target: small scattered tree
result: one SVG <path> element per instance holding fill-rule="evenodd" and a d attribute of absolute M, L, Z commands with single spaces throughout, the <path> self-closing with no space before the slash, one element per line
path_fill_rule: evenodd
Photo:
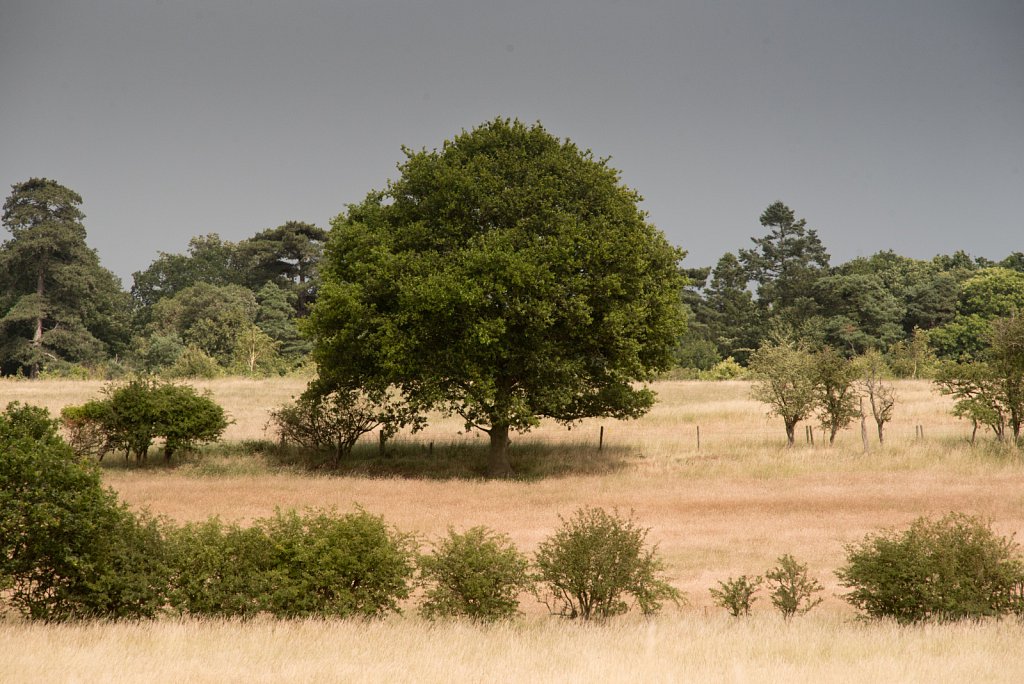
<path fill-rule="evenodd" d="M 474 527 L 461 534 L 449 529 L 448 537 L 440 541 L 432 553 L 420 557 L 419 565 L 422 578 L 427 587 L 420 611 L 427 618 L 462 616 L 477 621 L 492 621 L 511 618 L 517 614 L 519 605 L 518 594 L 533 586 L 528 572 L 529 561 L 505 535 L 498 534 L 485 527 Z"/>
<path fill-rule="evenodd" d="M 795 428 L 798 422 L 808 417 L 815 408 L 817 401 L 817 383 L 814 356 L 802 345 L 788 341 L 780 341 L 765 344 L 751 355 L 749 367 L 754 380 L 751 392 L 753 397 L 769 406 L 769 415 L 777 415 L 784 420 L 788 446 L 792 447 L 795 440 Z"/>
<path fill-rule="evenodd" d="M 726 581 L 719 581 L 719 589 L 711 588 L 710 592 L 716 603 L 727 610 L 732 617 L 749 616 L 753 602 L 757 600 L 754 595 L 758 590 L 763 582 L 763 577 L 759 576 L 748 578 L 745 574 L 737 578 L 730 578 Z"/>
<path fill-rule="evenodd" d="M 950 362 L 942 365 L 935 381 L 941 393 L 955 398 L 954 415 L 971 419 L 976 428 L 979 423 L 989 426 L 1001 442 L 1010 436 L 1014 444 L 1018 442 L 1024 417 L 1024 316 L 1014 314 L 990 322 L 985 340 L 988 344 L 979 354 L 979 360 L 958 363 Z"/>
<path fill-rule="evenodd" d="M 822 602 L 822 598 L 814 596 L 824 589 L 816 579 L 809 577 L 807 565 L 799 563 L 789 554 L 785 554 L 777 559 L 777 566 L 765 574 L 771 592 L 770 596 L 773 604 L 787 621 L 797 614 L 804 614 Z"/>
<path fill-rule="evenodd" d="M 639 527 L 634 521 L 596 507 L 579 509 L 570 520 L 562 519 L 562 527 L 541 543 L 535 557 L 540 581 L 549 589 L 544 601 L 551 611 L 569 618 L 602 619 L 625 613 L 630 608 L 626 597 L 631 597 L 644 615 L 658 613 L 664 600 L 679 601 L 682 594 L 663 579 L 664 564 L 657 554 L 657 548 L 646 546 L 647 529 Z"/>
<path fill-rule="evenodd" d="M 837 432 L 846 427 L 860 414 L 857 395 L 854 386 L 856 370 L 852 363 L 831 347 L 826 347 L 814 355 L 815 375 L 816 384 L 815 393 L 820 425 L 829 432 L 829 446 L 833 445 Z"/>
<path fill-rule="evenodd" d="M 883 355 L 875 350 L 870 350 L 857 360 L 856 367 L 859 377 L 857 381 L 857 386 L 868 399 L 872 414 L 877 427 L 877 432 L 880 444 L 884 444 L 884 425 L 892 419 L 896 398 L 894 387 L 886 381 L 887 367 Z"/>
<path fill-rule="evenodd" d="M 847 546 L 847 564 L 835 572 L 842 585 L 852 589 L 845 599 L 871 618 L 891 618 L 901 623 L 935 620 L 975 619 L 1024 611 L 1024 568 L 1014 539 L 996 535 L 988 522 L 974 516 L 953 512 L 939 519 L 919 518 L 905 531 L 889 530 L 869 534 L 859 543 Z"/>

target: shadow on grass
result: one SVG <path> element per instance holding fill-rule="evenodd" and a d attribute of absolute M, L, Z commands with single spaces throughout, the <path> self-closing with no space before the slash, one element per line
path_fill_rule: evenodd
<path fill-rule="evenodd" d="M 332 452 L 306 450 L 295 447 L 282 447 L 267 440 L 250 440 L 237 443 L 226 443 L 210 446 L 188 454 L 176 455 L 170 463 L 165 463 L 162 454 L 142 464 L 125 463 L 123 459 L 104 460 L 103 468 L 137 470 L 172 470 L 199 476 L 255 475 L 276 473 L 313 474 L 324 476 L 437 480 L 487 480 L 488 445 L 457 443 L 431 445 L 414 441 L 394 441 L 387 444 L 383 454 L 375 443 L 357 444 L 352 453 L 335 465 Z M 577 475 L 603 475 L 624 470 L 639 457 L 632 448 L 606 446 L 603 450 L 591 445 L 573 444 L 550 444 L 523 440 L 513 444 L 509 451 L 514 480 L 531 481 Z"/>
<path fill-rule="evenodd" d="M 377 444 L 360 444 L 335 466 L 332 454 L 273 446 L 265 455 L 290 468 L 299 468 L 325 474 L 353 477 L 423 479 L 432 480 L 472 480 L 487 479 L 489 449 L 487 444 L 452 443 L 430 446 L 422 442 L 389 442 L 382 455 Z M 625 469 L 636 456 L 630 449 L 609 447 L 601 450 L 589 445 L 557 445 L 525 441 L 511 447 L 509 453 L 514 479 L 528 481 L 575 475 L 596 475 L 612 473 Z"/>

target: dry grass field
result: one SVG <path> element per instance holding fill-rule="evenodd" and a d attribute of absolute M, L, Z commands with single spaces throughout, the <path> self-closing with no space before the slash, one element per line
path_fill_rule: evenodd
<path fill-rule="evenodd" d="M 161 622 L 153 624 L 51 626 L 0 624 L 1 663 L 1 681 L 1024 681 L 1024 664 L 1017 655 L 1024 628 L 1018 621 L 906 628 L 856 621 L 832 572 L 844 562 L 844 546 L 881 527 L 903 526 L 918 516 L 958 510 L 989 516 L 998 532 L 1024 538 L 1024 466 L 1018 453 L 996 448 L 985 434 L 973 448 L 966 443 L 969 427 L 948 415 L 949 403 L 924 382 L 897 382 L 898 404 L 883 447 L 872 432 L 870 453 L 862 454 L 859 426 L 841 433 L 834 448 L 803 442 L 787 451 L 781 420 L 767 418 L 745 383 L 662 382 L 655 385 L 662 401 L 639 422 L 586 421 L 570 430 L 551 424 L 514 439 L 514 465 L 542 475 L 498 483 L 430 468 L 431 460 L 481 457 L 486 439 L 460 432 L 460 420 L 440 417 L 418 435 L 402 435 L 390 445 L 398 460 L 418 459 L 430 474 L 418 478 L 405 467 L 395 476 L 355 476 L 283 465 L 257 448 L 211 448 L 172 466 L 129 467 L 110 456 L 104 479 L 129 503 L 181 521 L 211 516 L 244 521 L 271 514 L 275 507 L 361 506 L 429 542 L 447 530 L 483 524 L 508 534 L 527 552 L 579 506 L 595 505 L 635 512 L 666 560 L 672 582 L 688 595 L 688 604 L 649 621 L 627 617 L 602 626 L 579 626 L 545 616 L 543 606 L 525 598 L 520 622 L 495 628 L 421 622 L 412 612 L 376 623 L 237 623 Z M 751 620 L 734 622 L 712 604 L 707 590 L 729 576 L 764 573 L 785 552 L 806 563 L 826 588 L 824 603 L 808 615 L 784 625 L 765 598 L 757 603 Z M 202 383 L 235 419 L 226 437 L 231 442 L 266 440 L 267 411 L 303 389 L 303 379 L 249 381 L 234 379 Z M 15 399 L 58 409 L 94 396 L 101 383 L 0 381 L 0 405 Z M 375 437 L 367 436 L 366 453 L 376 453 Z M 597 450 L 600 426 L 604 426 L 604 450 Z"/>

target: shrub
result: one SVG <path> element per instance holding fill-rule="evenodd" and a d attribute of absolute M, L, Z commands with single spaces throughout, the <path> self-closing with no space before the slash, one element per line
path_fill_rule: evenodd
<path fill-rule="evenodd" d="M 474 527 L 461 534 L 449 529 L 448 537 L 442 540 L 431 555 L 419 557 L 421 575 L 427 587 L 419 612 L 427 618 L 462 616 L 479 621 L 491 621 L 510 618 L 516 615 L 519 605 L 518 594 L 531 586 L 528 570 L 529 561 L 511 542 L 505 535 L 497 534 L 485 527 Z"/>
<path fill-rule="evenodd" d="M 630 607 L 625 597 L 630 596 L 645 616 L 659 611 L 664 600 L 678 601 L 682 595 L 662 578 L 664 563 L 657 557 L 656 547 L 646 548 L 647 529 L 637 526 L 631 518 L 625 520 L 615 512 L 610 514 L 600 508 L 581 508 L 568 520 L 562 519 L 562 527 L 541 543 L 535 559 L 540 581 L 548 587 L 549 594 L 543 599 L 551 611 L 570 618 L 606 618 L 626 612 Z"/>
<path fill-rule="evenodd" d="M 398 601 L 408 597 L 410 580 L 414 570 L 414 550 L 411 537 L 391 530 L 382 519 L 361 510 L 339 517 L 331 511 L 312 511 L 302 516 L 293 511 L 277 513 L 274 517 L 257 521 L 257 525 L 268 537 L 274 552 L 275 583 L 266 610 L 278 617 L 327 616 L 340 617 L 372 617 L 399 611 Z"/>
<path fill-rule="evenodd" d="M 741 379 L 747 376 L 747 370 L 733 359 L 734 358 L 730 356 L 725 359 L 718 362 L 708 370 L 699 372 L 699 379 L 713 381 Z"/>
<path fill-rule="evenodd" d="M 804 614 L 822 602 L 822 598 L 813 596 L 824 588 L 817 580 L 808 576 L 807 565 L 799 563 L 790 554 L 785 554 L 777 560 L 778 565 L 764 575 L 772 592 L 770 596 L 774 606 L 782 613 L 787 621 L 797 614 Z"/>
<path fill-rule="evenodd" d="M 345 456 L 349 454 L 360 436 L 380 426 L 386 437 L 396 433 L 400 421 L 387 400 L 377 401 L 358 391 L 336 391 L 324 393 L 312 388 L 302 394 L 298 399 L 271 412 L 271 420 L 282 442 L 291 442 L 309 450 L 333 449 L 335 466 Z"/>
<path fill-rule="evenodd" d="M 726 609 L 732 617 L 738 617 L 750 614 L 752 604 L 756 599 L 755 594 L 763 582 L 763 578 L 759 576 L 748 578 L 745 574 L 737 578 L 729 578 L 726 582 L 719 581 L 719 589 L 710 588 L 710 593 L 715 600 L 716 604 Z"/>
<path fill-rule="evenodd" d="M 193 448 L 200 443 L 216 441 L 228 425 L 223 409 L 206 395 L 200 395 L 191 387 L 155 381 L 135 380 L 120 386 L 108 385 L 104 390 L 105 398 L 62 410 L 62 421 L 74 448 L 81 455 L 96 452 L 101 458 L 108 449 L 124 449 L 126 456 L 133 453 L 138 461 L 144 460 L 155 438 L 163 438 L 165 457 L 169 460 L 176 451 Z"/>
<path fill-rule="evenodd" d="M 847 565 L 836 572 L 843 586 L 854 589 L 844 598 L 872 618 L 891 618 L 903 623 L 933 620 L 974 619 L 1022 611 L 1024 600 L 1021 589 L 1024 584 L 1024 566 L 1017 554 L 1017 545 L 1012 539 L 997 536 L 987 523 L 977 517 L 953 512 L 937 520 L 920 517 L 904 532 L 889 530 L 867 535 L 861 543 L 847 546 Z"/>
<path fill-rule="evenodd" d="M 280 618 L 325 617 L 373 617 L 399 611 L 399 601 L 408 597 L 414 566 L 414 548 L 410 537 L 389 529 L 382 519 L 360 510 L 340 517 L 332 511 L 310 511 L 301 515 L 293 511 L 277 511 L 273 517 L 257 520 L 248 528 L 222 524 L 217 518 L 183 527 L 173 535 L 174 582 L 170 601 L 178 611 L 193 615 L 246 618 L 264 612 Z"/>
<path fill-rule="evenodd" d="M 171 604 L 178 612 L 194 616 L 225 618 L 245 618 L 254 616 L 266 608 L 273 585 L 275 567 L 270 540 L 260 527 L 242 528 L 236 524 L 226 525 L 217 518 L 211 518 L 204 522 L 188 524 L 169 534 L 169 545 L 174 573 L 170 595 Z"/>
<path fill-rule="evenodd" d="M 144 516 L 138 518 L 117 502 L 114 492 L 102 487 L 96 464 L 81 462 L 57 434 L 57 425 L 44 409 L 12 403 L 0 417 L 0 589 L 10 590 L 6 597 L 11 606 L 28 618 L 54 621 L 85 617 L 136 618 L 155 616 L 164 605 L 168 576 L 160 521 Z"/>

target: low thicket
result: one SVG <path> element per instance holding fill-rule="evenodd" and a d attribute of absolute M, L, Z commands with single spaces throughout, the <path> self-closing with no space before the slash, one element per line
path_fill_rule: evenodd
<path fill-rule="evenodd" d="M 995 534 L 988 523 L 976 517 L 960 513 L 951 513 L 937 520 L 920 517 L 906 531 L 889 530 L 867 535 L 863 541 L 847 547 L 847 565 L 836 572 L 842 584 L 852 590 L 845 598 L 869 617 L 894 619 L 901 623 L 935 620 L 946 621 L 1024 613 L 1024 568 L 1015 541 Z"/>

